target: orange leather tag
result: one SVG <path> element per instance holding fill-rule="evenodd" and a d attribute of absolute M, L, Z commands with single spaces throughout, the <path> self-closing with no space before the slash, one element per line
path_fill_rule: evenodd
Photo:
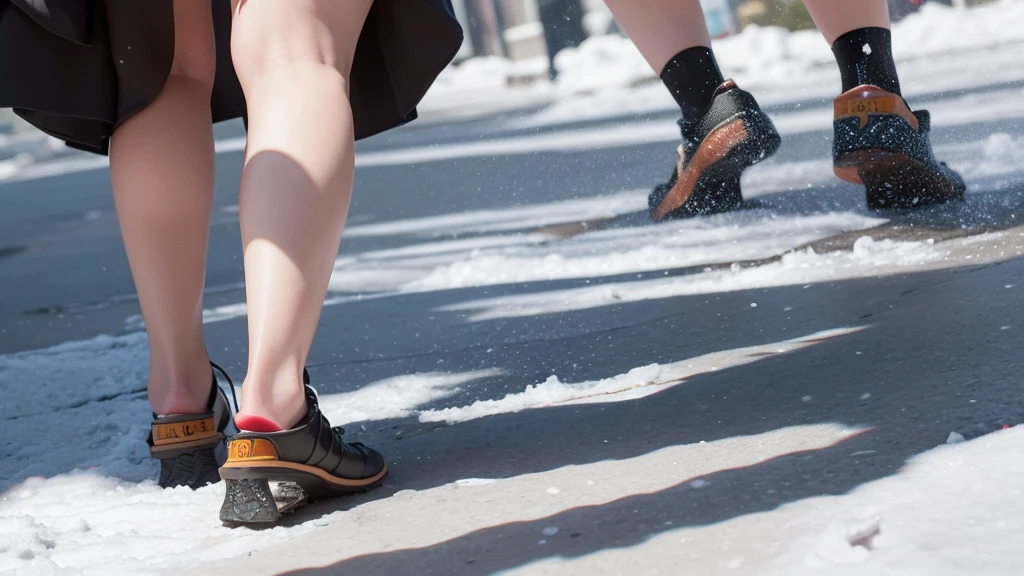
<path fill-rule="evenodd" d="M 152 430 L 154 445 L 158 446 L 182 442 L 200 440 L 216 436 L 218 432 L 215 427 L 213 418 L 165 424 L 153 424 Z"/>
<path fill-rule="evenodd" d="M 896 98 L 891 96 L 883 96 L 885 97 L 865 98 L 856 98 L 852 99 L 847 102 L 847 116 L 856 116 L 860 118 L 860 127 L 863 128 L 867 125 L 869 114 L 892 114 L 896 112 Z"/>
<path fill-rule="evenodd" d="M 228 450 L 228 460 L 236 462 L 241 461 L 254 461 L 277 460 L 278 455 L 274 446 L 270 441 L 262 439 L 244 439 L 242 440 L 234 440 L 229 443 Z"/>

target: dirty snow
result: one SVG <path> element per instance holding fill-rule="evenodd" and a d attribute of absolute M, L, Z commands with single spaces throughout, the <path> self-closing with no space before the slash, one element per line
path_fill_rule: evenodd
<path fill-rule="evenodd" d="M 629 190 L 573 199 L 352 225 L 344 231 L 346 239 L 389 238 L 404 242 L 395 248 L 343 253 L 336 261 L 327 305 L 339 305 L 363 298 L 389 297 L 398 294 L 528 282 L 605 277 L 695 268 L 695 274 L 670 278 L 643 278 L 620 285 L 614 283 L 449 306 L 446 311 L 469 311 L 475 320 L 565 311 L 644 299 L 815 282 L 955 265 L 959 256 L 970 258 L 965 242 L 997 240 L 989 237 L 936 247 L 924 242 L 872 241 L 868 232 L 853 252 L 821 253 L 801 247 L 841 231 L 868 230 L 887 220 L 860 207 L 834 211 L 825 199 L 800 210 L 770 202 L 772 194 L 833 184 L 835 179 L 829 160 L 778 161 L 774 159 L 749 169 L 743 176 L 744 197 L 768 200 L 765 207 L 712 217 L 650 225 L 645 218 L 648 190 Z M 1024 164 L 1024 138 L 998 131 L 973 142 L 938 146 L 936 152 L 966 177 L 970 191 L 983 184 L 988 191 L 1003 177 L 1012 183 Z M 963 217 L 1013 218 L 1012 199 L 991 197 Z M 218 322 L 246 315 L 244 302 L 205 310 L 206 322 Z M 722 264 L 776 257 L 781 259 L 751 268 L 719 269 Z M 127 324 L 128 329 L 141 329 L 141 319 L 135 316 Z"/>
<path fill-rule="evenodd" d="M 583 310 L 645 300 L 805 284 L 895 273 L 919 269 L 932 263 L 959 262 L 950 254 L 957 246 L 957 241 L 938 247 L 928 242 L 901 242 L 889 240 L 875 241 L 868 235 L 856 240 L 852 251 L 816 253 L 812 247 L 784 253 L 778 261 L 748 268 L 738 264 L 721 269 L 712 269 L 689 275 L 616 283 L 607 283 L 593 286 L 484 299 L 448 306 L 444 310 L 469 312 L 471 322 Z"/>
<path fill-rule="evenodd" d="M 602 551 L 575 559 L 552 558 L 509 572 L 513 574 L 594 573 L 622 573 L 635 570 L 637 556 L 643 557 L 650 573 L 671 573 L 680 566 L 687 566 L 696 573 L 712 576 L 723 574 L 754 574 L 773 576 L 833 575 L 840 576 L 896 575 L 969 576 L 980 574 L 1006 576 L 1021 574 L 1020 538 L 1024 531 L 1024 492 L 1019 483 L 1024 464 L 1018 453 L 1024 445 L 1024 426 L 955 445 L 938 448 L 915 458 L 895 475 L 860 486 L 847 494 L 806 499 L 766 512 L 749 515 L 706 527 L 669 530 L 632 548 Z"/>
<path fill-rule="evenodd" d="M 654 364 L 633 369 L 627 373 L 599 381 L 576 383 L 562 383 L 556 374 L 541 383 L 528 386 L 523 392 L 510 394 L 500 399 L 479 401 L 467 406 L 424 411 L 419 414 L 420 422 L 438 422 L 457 423 L 496 414 L 519 412 L 523 410 L 557 405 L 614 402 L 633 400 L 657 393 L 668 387 L 685 384 L 686 379 L 706 372 L 726 369 L 754 362 L 768 356 L 793 352 L 828 340 L 854 333 L 861 329 L 846 328 L 821 332 L 786 341 L 713 353 L 665 365 Z"/>

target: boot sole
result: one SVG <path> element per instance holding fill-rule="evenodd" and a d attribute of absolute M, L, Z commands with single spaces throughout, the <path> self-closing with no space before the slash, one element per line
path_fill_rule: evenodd
<path fill-rule="evenodd" d="M 226 458 L 226 447 L 222 439 L 218 437 L 214 442 L 206 442 L 188 447 L 175 447 L 171 450 L 153 451 L 153 457 L 159 459 L 161 467 L 158 485 L 162 488 L 188 487 L 194 490 L 221 481 L 218 471 L 220 465 Z"/>
<path fill-rule="evenodd" d="M 379 486 L 388 472 L 387 465 L 375 476 L 357 480 L 334 477 L 319 468 L 283 461 L 265 461 L 255 465 L 227 463 L 219 469 L 219 475 L 226 483 L 226 494 L 220 513 L 221 521 L 229 525 L 264 525 L 276 523 L 282 515 L 295 509 L 307 502 L 327 498 L 356 494 L 368 491 Z M 286 488 L 275 493 L 270 489 L 269 482 L 282 483 Z M 302 492 L 297 497 L 289 486 L 295 486 Z"/>
<path fill-rule="evenodd" d="M 651 217 L 655 220 L 661 220 L 714 214 L 737 209 L 743 202 L 740 178 L 744 170 L 774 154 L 781 143 L 781 139 L 770 120 L 762 112 L 750 111 L 742 114 L 712 131 L 697 150 L 684 173 L 680 175 L 676 183 L 661 202 L 651 210 Z"/>
<path fill-rule="evenodd" d="M 867 204 L 873 210 L 918 208 L 964 200 L 966 187 L 961 180 L 952 180 L 935 166 L 915 159 L 901 153 L 880 149 L 867 149 L 850 152 L 840 155 L 834 164 L 834 172 L 843 181 L 864 185 Z"/>

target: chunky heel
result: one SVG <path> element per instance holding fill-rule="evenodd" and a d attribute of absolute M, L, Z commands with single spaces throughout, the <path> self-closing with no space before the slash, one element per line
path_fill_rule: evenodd
<path fill-rule="evenodd" d="M 232 437 L 227 447 L 227 460 L 218 473 L 227 484 L 225 499 L 219 516 L 227 524 L 260 524 L 267 526 L 277 521 L 280 517 L 308 501 L 359 493 L 379 486 L 387 473 L 387 466 L 380 453 L 358 442 L 345 442 L 343 428 L 333 427 L 320 411 L 316 393 L 309 385 L 309 373 L 303 372 L 307 409 L 306 417 L 294 428 L 276 432 L 260 432 L 244 431 Z"/>
<path fill-rule="evenodd" d="M 224 500 L 220 513 L 220 518 L 222 522 L 230 524 L 275 524 L 279 518 L 279 511 L 268 481 L 264 479 L 247 479 L 237 480 L 225 479 L 226 491 Z"/>

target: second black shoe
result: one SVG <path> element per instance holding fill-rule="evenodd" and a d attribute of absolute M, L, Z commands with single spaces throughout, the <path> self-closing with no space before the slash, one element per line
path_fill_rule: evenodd
<path fill-rule="evenodd" d="M 669 181 L 655 188 L 649 198 L 650 215 L 655 220 L 661 220 L 722 212 L 738 208 L 743 200 L 740 185 L 740 176 L 745 169 L 773 155 L 779 147 L 780 137 L 771 120 L 763 113 L 751 94 L 740 89 L 731 79 L 718 87 L 710 107 L 699 120 L 679 120 L 683 142 L 679 149 L 679 161 Z"/>

